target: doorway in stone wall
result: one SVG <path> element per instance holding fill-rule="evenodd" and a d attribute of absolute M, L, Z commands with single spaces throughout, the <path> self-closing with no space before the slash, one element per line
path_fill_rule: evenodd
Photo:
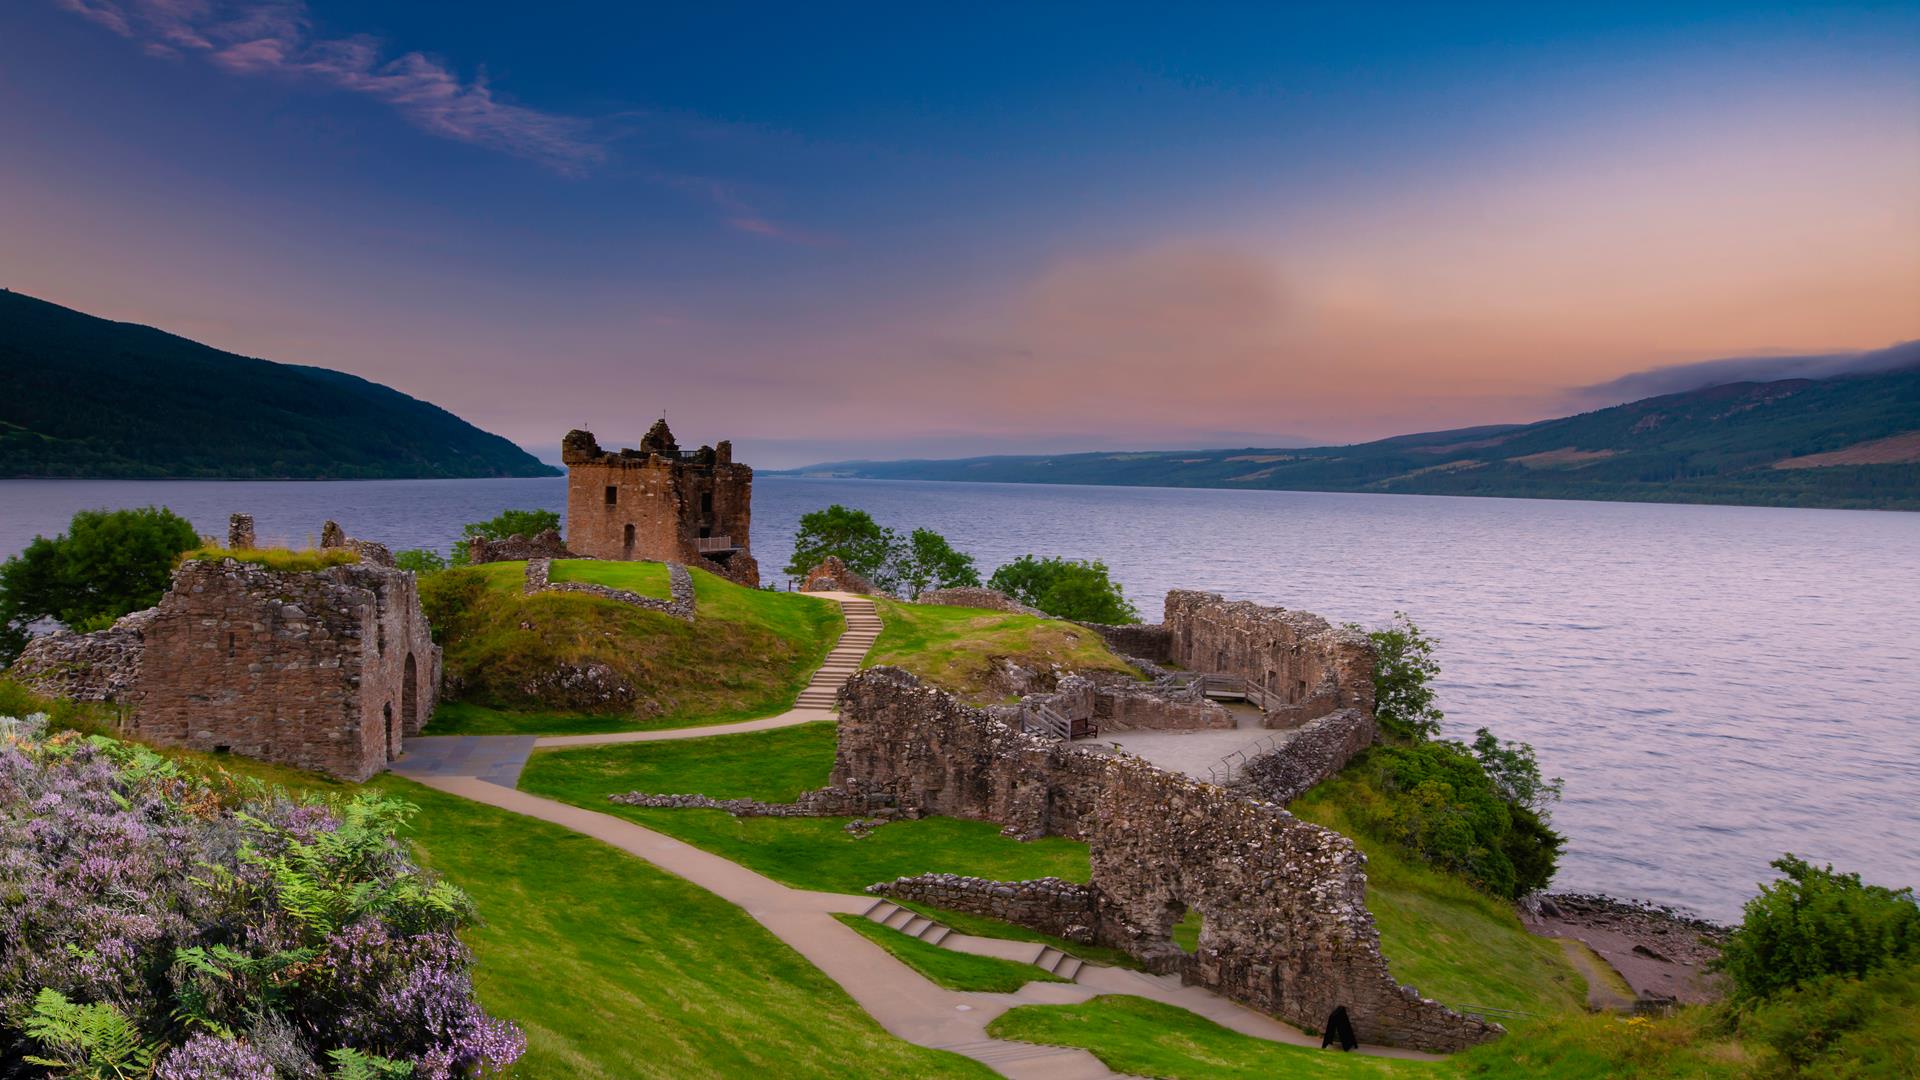
<path fill-rule="evenodd" d="M 623 558 L 628 560 L 632 559 L 637 531 L 632 523 L 625 525 L 623 543 Z"/>
<path fill-rule="evenodd" d="M 386 739 L 386 761 L 393 761 L 397 756 L 397 749 L 399 742 L 398 725 L 393 706 L 390 700 L 383 706 L 383 723 Z"/>
<path fill-rule="evenodd" d="M 404 663 L 401 714 L 403 721 L 403 736 L 405 727 L 419 733 L 423 727 L 423 718 L 420 714 L 419 695 L 417 684 L 417 665 L 414 655 L 409 652 Z"/>
<path fill-rule="evenodd" d="M 1199 938 L 1204 924 L 1203 914 L 1196 908 L 1192 908 L 1179 900 L 1168 901 L 1166 917 L 1168 939 L 1185 954 L 1192 955 L 1197 952 Z"/>

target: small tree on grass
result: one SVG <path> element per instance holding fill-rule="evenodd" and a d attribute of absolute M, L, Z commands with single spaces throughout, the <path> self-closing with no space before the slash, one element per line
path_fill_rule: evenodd
<path fill-rule="evenodd" d="M 469 561 L 468 547 L 472 539 L 500 540 L 515 535 L 530 537 L 547 530 L 558 530 L 560 526 L 559 514 L 555 511 L 539 509 L 508 509 L 489 520 L 469 523 L 463 527 L 462 538 L 452 549 L 447 563 L 454 566 L 466 566 Z"/>
<path fill-rule="evenodd" d="M 794 553 L 785 570 L 789 575 L 803 576 L 829 556 L 836 556 L 851 570 L 867 578 L 883 590 L 891 592 L 897 583 L 892 567 L 901 541 L 893 531 L 878 524 L 867 512 L 834 504 L 827 508 L 802 515 L 794 543 Z"/>
<path fill-rule="evenodd" d="M 1836 873 L 1831 865 L 1819 867 L 1788 853 L 1770 864 L 1783 875 L 1746 904 L 1742 923 L 1733 931 L 1723 948 L 1721 967 L 1731 978 L 1736 999 L 1762 998 L 1825 976 L 1861 976 L 1891 962 L 1920 960 L 1920 908 L 1912 888 L 1896 889 L 1864 884 L 1857 873 Z"/>
<path fill-rule="evenodd" d="M 1138 622 L 1138 611 L 1124 596 L 1119 585 L 1112 580 L 1104 562 L 1028 555 L 995 569 L 987 585 L 1022 603 L 1060 618 L 1107 624 Z"/>
<path fill-rule="evenodd" d="M 26 644 L 28 625 L 49 618 L 78 631 L 98 630 L 124 614 L 155 605 L 167 587 L 178 556 L 199 546 L 199 538 L 190 522 L 165 508 L 149 508 L 112 511 L 92 510 L 75 513 L 66 532 L 54 538 L 36 537 L 21 554 L 0 565 L 0 665 L 11 661 Z"/>
<path fill-rule="evenodd" d="M 906 544 L 896 547 L 894 560 L 899 581 L 911 598 L 916 598 L 924 591 L 931 588 L 941 589 L 981 585 L 981 580 L 972 556 L 956 550 L 941 534 L 929 529 L 917 528 L 910 535 Z"/>
<path fill-rule="evenodd" d="M 1375 671 L 1375 717 L 1382 731 L 1403 742 L 1422 742 L 1438 734 L 1444 714 L 1436 703 L 1436 694 L 1431 682 L 1440 671 L 1434 652 L 1436 645 L 1404 612 L 1396 612 L 1392 623 L 1367 633 L 1377 650 L 1378 662 Z"/>

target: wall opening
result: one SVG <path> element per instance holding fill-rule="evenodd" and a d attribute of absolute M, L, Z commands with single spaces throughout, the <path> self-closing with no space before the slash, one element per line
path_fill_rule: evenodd
<path fill-rule="evenodd" d="M 714 507 L 714 501 L 712 492 L 704 492 L 701 496 L 701 513 L 708 515 L 712 515 Z"/>
<path fill-rule="evenodd" d="M 698 536 L 703 539 L 712 537 L 712 527 L 703 525 L 698 529 Z"/>
<path fill-rule="evenodd" d="M 631 559 L 635 545 L 636 530 L 634 525 L 630 523 L 625 526 L 623 544 L 623 557 Z"/>
<path fill-rule="evenodd" d="M 613 506 L 617 504 L 618 492 L 617 486 L 610 485 L 605 487 L 605 504 L 608 506 Z"/>
<path fill-rule="evenodd" d="M 1170 937 L 1175 946 L 1188 955 L 1197 954 L 1199 941 L 1204 925 L 1204 917 L 1198 909 L 1188 908 L 1170 930 Z"/>
<path fill-rule="evenodd" d="M 385 759 L 392 762 L 397 756 L 397 747 L 399 743 L 399 736 L 396 729 L 397 723 L 392 702 L 388 701 L 383 707 L 383 728 L 385 733 L 386 747 Z"/>
<path fill-rule="evenodd" d="M 423 728 L 423 719 L 420 714 L 420 695 L 417 688 L 418 674 L 415 656 L 409 651 L 404 663 L 401 711 L 405 727 L 417 732 Z"/>

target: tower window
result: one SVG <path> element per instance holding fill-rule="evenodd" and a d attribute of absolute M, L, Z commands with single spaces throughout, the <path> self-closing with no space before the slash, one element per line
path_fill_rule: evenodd
<path fill-rule="evenodd" d="M 618 492 L 617 486 L 610 485 L 605 487 L 605 504 L 609 506 L 616 505 Z"/>
<path fill-rule="evenodd" d="M 713 511 L 713 495 L 710 491 L 701 494 L 701 513 L 710 515 Z"/>

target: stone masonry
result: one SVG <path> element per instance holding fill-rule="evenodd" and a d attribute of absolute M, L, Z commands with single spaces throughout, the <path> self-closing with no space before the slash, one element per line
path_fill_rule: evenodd
<path fill-rule="evenodd" d="M 552 560 L 545 558 L 529 558 L 526 563 L 524 592 L 530 595 L 539 592 L 570 592 L 586 594 L 664 613 L 690 623 L 695 618 L 696 596 L 692 578 L 686 567 L 676 562 L 667 563 L 671 599 L 664 600 L 591 582 L 554 582 L 550 580 Z"/>
<path fill-rule="evenodd" d="M 469 564 L 478 565 L 493 562 L 526 560 L 538 558 L 551 559 L 564 559 L 576 557 L 565 545 L 557 530 L 549 529 L 540 532 L 531 537 L 515 534 L 499 540 L 491 540 L 484 537 L 473 537 L 468 542 Z"/>
<path fill-rule="evenodd" d="M 1102 755 L 1024 734 L 895 668 L 875 668 L 853 678 L 844 690 L 832 787 L 867 798 L 891 798 L 904 814 L 937 814 L 997 822 L 1012 836 L 1062 835 L 1087 840 L 1092 857 L 1093 941 L 1129 951 L 1154 971 L 1169 972 L 1302 1026 L 1319 1026 L 1334 1007 L 1346 1005 L 1362 1040 L 1439 1051 L 1458 1050 L 1499 1034 L 1499 1027 L 1459 1014 L 1400 985 L 1389 974 L 1365 899 L 1365 857 L 1341 834 L 1297 819 L 1280 807 L 1161 770 L 1128 755 Z M 1172 943 L 1171 929 L 1192 909 L 1204 919 L 1197 950 L 1190 956 Z"/>
<path fill-rule="evenodd" d="M 996 589 L 974 586 L 958 586 L 923 591 L 914 601 L 921 604 L 976 608 L 1048 618 L 1046 613 L 1022 603 Z"/>
<path fill-rule="evenodd" d="M 128 733 L 155 743 L 215 752 L 229 751 L 359 781 L 381 770 L 400 752 L 403 737 L 421 732 L 436 702 L 441 678 L 440 650 L 431 641 L 412 574 L 364 562 L 311 571 L 279 571 L 230 559 L 183 562 L 159 604 L 94 635 L 57 634 L 35 641 L 10 672 L 39 688 L 84 699 L 116 701 L 128 709 Z"/>
<path fill-rule="evenodd" d="M 1176 590 L 1167 593 L 1164 625 L 1169 635 L 1169 661 L 1189 671 L 1238 675 L 1270 694 L 1268 726 L 1292 726 L 1345 708 L 1372 714 L 1374 701 L 1373 678 L 1377 657 L 1370 641 L 1360 631 L 1334 626 L 1316 614 L 1223 599 L 1219 594 Z"/>
<path fill-rule="evenodd" d="M 848 567 L 838 556 L 828 555 L 818 564 L 808 571 L 802 581 L 800 589 L 804 592 L 842 592 L 873 596 L 878 590 L 866 577 Z"/>
<path fill-rule="evenodd" d="M 869 886 L 868 893 L 999 919 L 1073 941 L 1093 943 L 1098 894 L 1089 886 L 1071 883 L 1055 877 L 1009 882 L 934 872 Z"/>
<path fill-rule="evenodd" d="M 730 441 L 692 451 L 681 451 L 664 419 L 654 423 L 637 450 L 603 451 L 590 431 L 570 430 L 562 443 L 562 458 L 568 469 L 567 547 L 575 554 L 591 558 L 675 562 L 703 567 L 744 585 L 758 587 L 759 574 L 749 540 L 752 469 L 733 462 Z"/>

